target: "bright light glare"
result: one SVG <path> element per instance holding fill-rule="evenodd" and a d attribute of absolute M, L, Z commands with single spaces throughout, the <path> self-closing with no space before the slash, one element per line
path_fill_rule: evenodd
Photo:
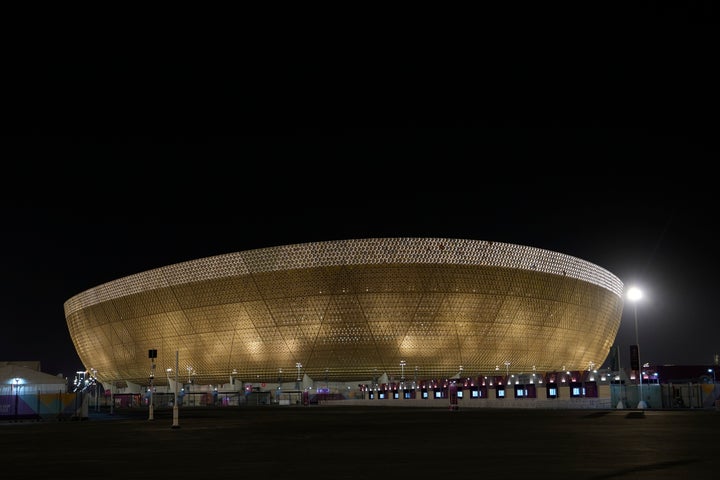
<path fill-rule="evenodd" d="M 642 291 L 636 287 L 632 287 L 628 290 L 627 294 L 627 298 L 631 301 L 634 302 L 640 300 L 642 297 Z"/>

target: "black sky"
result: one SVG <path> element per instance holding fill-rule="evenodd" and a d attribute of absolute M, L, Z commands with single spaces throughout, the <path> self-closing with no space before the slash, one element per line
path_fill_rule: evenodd
<path fill-rule="evenodd" d="M 173 263 L 242 250 L 294 243 L 367 237 L 420 236 L 480 239 L 530 245 L 580 257 L 609 270 L 627 284 L 640 284 L 648 296 L 638 307 L 643 360 L 663 364 L 709 364 L 720 350 L 720 328 L 715 315 L 715 183 L 709 172 L 691 166 L 712 163 L 711 149 L 700 136 L 655 134 L 647 129 L 580 128 L 496 129 L 460 127 L 453 128 L 305 130 L 284 134 L 183 139 L 134 137 L 104 139 L 81 137 L 32 137 L 5 139 L 5 148 L 20 162 L 10 186 L 24 193 L 3 196 L 2 291 L 5 319 L 0 350 L 6 360 L 40 360 L 44 371 L 69 375 L 82 367 L 71 343 L 63 315 L 63 303 L 72 296 L 107 281 Z M 624 359 L 634 338 L 632 311 L 627 306 L 616 342 Z M 64 159 L 54 164 L 33 161 L 53 156 Z M 34 176 L 35 169 L 50 170 L 50 174 Z"/>
<path fill-rule="evenodd" d="M 604 36 L 551 40 L 543 36 L 488 36 L 476 29 L 456 29 L 443 41 L 428 33 L 374 46 L 358 37 L 348 44 L 283 42 L 261 50 L 239 41 L 229 49 L 169 48 L 167 44 L 147 45 L 142 54 L 117 49 L 79 59 L 50 41 L 32 54 L 13 51 L 4 62 L 6 99 L 3 104 L 0 276 L 3 311 L 0 360 L 40 360 L 44 371 L 69 375 L 81 368 L 68 333 L 62 306 L 67 299 L 99 284 L 153 268 L 212 255 L 292 243 L 371 237 L 424 236 L 479 239 L 530 245 L 580 257 L 609 270 L 627 284 L 641 284 L 647 297 L 638 307 L 642 361 L 661 364 L 709 364 L 720 350 L 720 326 L 716 312 L 716 248 L 717 78 L 708 54 L 713 25 L 656 11 L 631 40 Z M 626 306 L 617 339 L 623 364 L 634 341 L 633 312 Z"/>

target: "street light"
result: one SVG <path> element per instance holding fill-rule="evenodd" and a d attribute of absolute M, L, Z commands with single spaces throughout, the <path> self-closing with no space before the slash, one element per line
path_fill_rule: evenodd
<path fill-rule="evenodd" d="M 637 408 L 642 409 L 647 408 L 647 405 L 643 398 L 642 379 L 642 363 L 640 360 L 640 353 L 638 329 L 637 310 L 637 303 L 642 297 L 642 291 L 636 287 L 631 287 L 627 293 L 627 298 L 633 303 L 634 311 L 635 332 L 636 340 L 638 368 L 639 382 L 639 400 Z"/>
<path fill-rule="evenodd" d="M 710 368 L 708 369 L 708 373 L 712 373 L 713 375 L 713 384 L 717 383 L 716 382 L 715 372 L 714 369 Z"/>
<path fill-rule="evenodd" d="M 149 409 L 148 420 L 154 420 L 154 415 L 153 394 L 155 370 L 156 366 L 155 364 L 155 360 L 157 357 L 157 349 L 148 349 L 148 357 L 151 361 L 151 370 L 149 378 Z"/>
<path fill-rule="evenodd" d="M 400 362 L 401 370 L 401 388 L 405 389 L 404 388 L 404 379 L 405 381 L 404 372 L 404 368 L 406 364 L 406 362 L 405 360 L 401 360 Z"/>
<path fill-rule="evenodd" d="M 511 363 L 512 362 L 506 361 L 504 363 L 506 367 L 506 381 L 505 379 L 506 384 L 506 386 L 509 381 L 509 367 Z"/>
<path fill-rule="evenodd" d="M 19 378 L 15 378 L 14 380 L 15 384 L 15 389 L 14 416 L 14 421 L 17 422 L 18 420 L 18 392 L 20 379 Z"/>
<path fill-rule="evenodd" d="M 300 370 L 301 372 L 302 364 L 299 362 L 297 362 L 296 365 L 297 371 L 296 390 L 300 390 L 301 375 Z"/>
<path fill-rule="evenodd" d="M 95 404 L 96 402 L 95 408 L 96 413 L 99 409 L 99 387 L 97 377 L 97 370 L 94 368 L 90 368 L 91 376 L 91 380 L 94 387 L 95 395 Z"/>

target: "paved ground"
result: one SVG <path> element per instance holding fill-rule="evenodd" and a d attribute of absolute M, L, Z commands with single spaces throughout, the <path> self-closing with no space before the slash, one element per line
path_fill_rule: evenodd
<path fill-rule="evenodd" d="M 278 478 L 447 479 L 473 479 L 502 474 L 503 478 L 603 479 L 620 478 L 662 479 L 667 478 L 717 478 L 720 473 L 720 413 L 713 410 L 654 411 L 618 410 L 531 410 L 406 408 L 303 406 L 269 406 L 216 409 L 179 409 L 178 428 L 173 428 L 172 410 L 155 409 L 153 421 L 148 420 L 147 410 L 114 412 L 114 416 L 90 412 L 87 421 L 5 421 L 0 424 L 0 457 L 3 467 L 0 478 L 104 479 L 181 478 L 238 478 L 261 475 L 273 480 Z"/>

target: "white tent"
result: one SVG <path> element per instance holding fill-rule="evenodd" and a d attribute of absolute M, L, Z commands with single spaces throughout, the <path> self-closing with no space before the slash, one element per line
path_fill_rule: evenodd
<path fill-rule="evenodd" d="M 0 362 L 0 394 L 9 395 L 15 394 L 17 388 L 17 393 L 24 394 L 47 393 L 67 393 L 67 380 L 60 375 L 56 376 L 44 373 L 35 368 L 34 362 Z"/>

